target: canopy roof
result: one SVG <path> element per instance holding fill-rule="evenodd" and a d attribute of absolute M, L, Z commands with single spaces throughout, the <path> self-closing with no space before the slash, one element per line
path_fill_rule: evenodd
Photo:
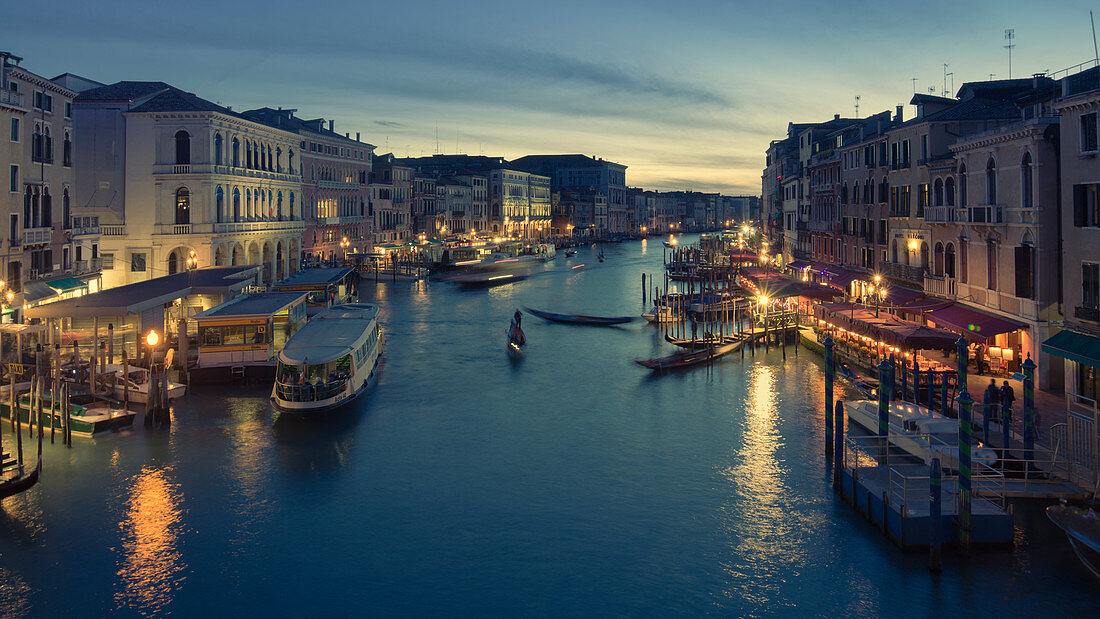
<path fill-rule="evenodd" d="M 907 349 L 918 349 L 955 350 L 958 336 L 950 331 L 928 327 L 902 320 L 882 311 L 877 317 L 874 311 L 863 306 L 846 303 L 824 303 L 815 306 L 815 316 L 847 330 L 875 339 L 891 346 Z"/>
<path fill-rule="evenodd" d="M 979 343 L 987 344 L 991 343 L 994 336 L 1026 328 L 1025 324 L 1014 320 L 985 313 L 958 303 L 953 304 L 931 310 L 925 314 L 927 319 L 960 333 L 970 340 Z"/>
<path fill-rule="evenodd" d="M 1055 356 L 1067 359 L 1096 368 L 1100 368 L 1100 338 L 1086 334 L 1068 330 L 1063 330 L 1053 336 L 1042 343 L 1041 347 L 1043 351 Z"/>
<path fill-rule="evenodd" d="M 366 304 L 349 304 L 336 306 L 325 310 L 306 323 L 286 344 L 280 353 L 279 359 L 283 364 L 294 365 L 319 364 L 334 360 L 351 353 L 354 343 L 374 324 L 380 310 L 377 306 Z"/>

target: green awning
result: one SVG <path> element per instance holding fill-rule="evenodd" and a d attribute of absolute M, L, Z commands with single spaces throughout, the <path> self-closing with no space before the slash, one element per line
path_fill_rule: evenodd
<path fill-rule="evenodd" d="M 64 277 L 57 280 L 46 282 L 47 285 L 60 293 L 65 293 L 74 290 L 88 287 L 88 283 L 74 277 Z"/>
<path fill-rule="evenodd" d="M 1063 330 L 1053 336 L 1042 343 L 1041 348 L 1044 352 L 1090 366 L 1100 368 L 1100 338 L 1073 331 Z"/>

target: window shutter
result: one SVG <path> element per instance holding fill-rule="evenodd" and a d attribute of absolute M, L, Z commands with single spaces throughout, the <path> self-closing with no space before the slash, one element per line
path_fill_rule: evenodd
<path fill-rule="evenodd" d="M 1073 186 L 1073 199 L 1074 227 L 1083 227 L 1087 226 L 1087 212 L 1086 185 L 1078 184 Z"/>
<path fill-rule="evenodd" d="M 1020 246 L 1015 248 L 1015 284 L 1016 288 L 1015 295 L 1019 298 L 1027 298 L 1029 299 L 1033 297 L 1032 287 L 1031 248 L 1027 246 Z"/>

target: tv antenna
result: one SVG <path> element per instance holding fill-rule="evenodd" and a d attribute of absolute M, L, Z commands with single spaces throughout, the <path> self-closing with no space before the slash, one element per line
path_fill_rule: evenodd
<path fill-rule="evenodd" d="M 948 63 L 944 63 L 943 66 L 944 71 L 944 75 L 943 92 L 945 96 L 950 92 L 954 92 L 953 83 L 953 72 L 947 72 L 949 65 Z M 947 79 L 950 75 L 951 79 L 951 90 L 949 91 L 947 86 L 948 82 Z"/>
<path fill-rule="evenodd" d="M 1011 79 L 1012 71 L 1011 58 L 1012 50 L 1016 45 L 1014 42 L 1015 38 L 1014 29 L 1005 29 L 1005 35 L 1006 45 L 1003 47 L 1008 50 L 1008 78 Z"/>
<path fill-rule="evenodd" d="M 859 105 L 861 97 L 860 95 L 855 95 L 855 106 L 854 104 L 855 110 L 855 115 L 858 119 L 859 115 Z"/>
<path fill-rule="evenodd" d="M 913 84 L 913 93 L 916 94 L 917 90 L 916 83 L 918 80 L 918 78 L 914 77 L 911 80 Z"/>

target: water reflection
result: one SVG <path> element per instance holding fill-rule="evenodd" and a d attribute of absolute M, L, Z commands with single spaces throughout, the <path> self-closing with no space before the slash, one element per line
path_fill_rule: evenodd
<path fill-rule="evenodd" d="M 0 617 L 11 618 L 28 617 L 31 613 L 30 598 L 34 592 L 27 582 L 17 573 L 0 566 Z"/>
<path fill-rule="evenodd" d="M 115 594 L 116 607 L 137 610 L 145 614 L 153 614 L 163 610 L 173 600 L 173 594 L 182 586 L 184 565 L 178 539 L 182 531 L 181 494 L 177 485 L 169 480 L 170 469 L 148 465 L 136 476 L 127 505 L 127 513 L 120 527 L 123 540 L 124 557 L 117 575 L 120 588 Z"/>
<path fill-rule="evenodd" d="M 304 473 L 314 475 L 348 468 L 354 442 L 354 430 L 370 404 L 375 387 L 370 388 L 354 402 L 344 408 L 324 414 L 311 416 L 279 415 L 274 422 L 275 437 L 279 447 L 278 451 L 287 473 L 292 475 Z M 332 482 L 333 478 L 329 477 L 322 480 L 326 483 Z"/>

